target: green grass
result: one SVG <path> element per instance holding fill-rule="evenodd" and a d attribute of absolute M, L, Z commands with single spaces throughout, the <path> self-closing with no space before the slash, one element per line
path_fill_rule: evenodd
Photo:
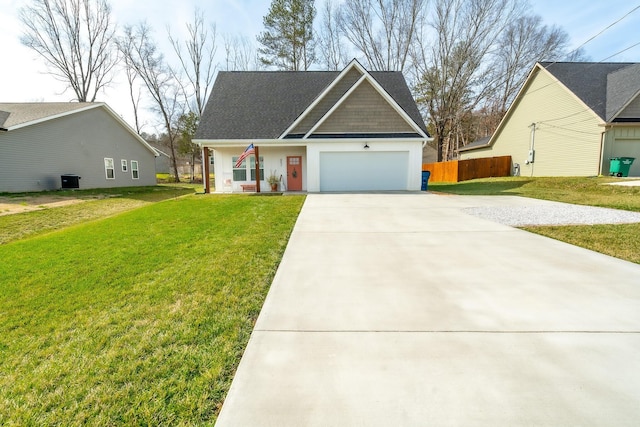
<path fill-rule="evenodd" d="M 616 224 L 614 225 L 565 226 L 550 226 L 524 227 L 525 230 L 539 234 L 615 257 L 640 264 L 640 224 Z"/>
<path fill-rule="evenodd" d="M 36 235 L 113 215 L 160 201 L 194 193 L 195 186 L 184 185 L 170 185 L 151 187 L 138 187 L 111 189 L 85 190 L 71 192 L 41 193 L 47 195 L 72 196 L 88 200 L 83 203 L 29 212 L 16 215 L 8 215 L 0 216 L 0 245 L 15 240 Z M 12 197 L 33 196 L 39 193 L 24 193 L 22 194 L 13 194 Z"/>
<path fill-rule="evenodd" d="M 570 203 L 603 207 L 640 212 L 640 187 L 613 186 L 604 184 L 620 180 L 608 177 L 590 178 L 563 177 L 545 178 L 496 178 L 468 181 L 455 184 L 429 184 L 429 190 L 464 195 L 514 195 Z M 640 224 L 616 224 L 614 225 L 577 226 L 550 226 L 524 227 L 525 230 L 640 264 Z"/>
<path fill-rule="evenodd" d="M 0 246 L 0 425 L 213 425 L 303 202 L 304 197 L 259 197 L 194 195 L 146 206 L 118 215 Z"/>

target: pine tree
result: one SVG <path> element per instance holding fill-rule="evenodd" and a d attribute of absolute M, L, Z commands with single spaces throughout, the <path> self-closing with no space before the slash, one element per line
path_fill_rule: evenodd
<path fill-rule="evenodd" d="M 265 30 L 258 37 L 258 41 L 264 46 L 259 49 L 261 63 L 283 70 L 292 71 L 307 70 L 315 60 L 315 44 L 313 38 L 313 22 L 316 12 L 314 5 L 314 0 L 273 0 L 268 13 L 263 19 Z"/>

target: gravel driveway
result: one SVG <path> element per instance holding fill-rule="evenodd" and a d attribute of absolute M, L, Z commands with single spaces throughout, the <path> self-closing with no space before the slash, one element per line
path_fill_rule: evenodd
<path fill-rule="evenodd" d="M 482 206 L 466 208 L 462 210 L 469 214 L 506 225 L 518 227 L 523 226 L 564 225 L 583 225 L 606 224 L 640 223 L 640 213 L 614 209 L 578 205 L 541 200 L 528 206 Z"/>

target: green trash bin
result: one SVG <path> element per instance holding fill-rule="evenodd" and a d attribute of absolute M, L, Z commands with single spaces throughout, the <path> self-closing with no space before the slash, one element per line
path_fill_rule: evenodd
<path fill-rule="evenodd" d="M 636 158 L 630 157 L 616 157 L 610 159 L 610 172 L 609 170 L 611 176 L 624 177 L 628 177 L 630 168 Z"/>

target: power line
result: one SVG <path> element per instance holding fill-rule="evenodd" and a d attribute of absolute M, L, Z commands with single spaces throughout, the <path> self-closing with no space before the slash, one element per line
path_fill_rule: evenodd
<path fill-rule="evenodd" d="M 640 45 L 640 42 L 638 42 L 622 50 L 617 52 L 610 56 L 600 61 L 601 62 L 603 62 L 626 51 L 631 49 L 639 45 Z"/>
<path fill-rule="evenodd" d="M 569 126 L 571 125 L 593 120 L 593 117 L 588 117 L 588 118 L 581 120 L 573 122 L 567 123 L 563 123 L 555 126 Z M 556 121 L 560 119 L 551 119 L 549 120 L 545 120 L 537 122 L 539 124 L 546 124 L 550 126 L 554 126 L 548 123 L 551 121 Z M 587 112 L 587 110 L 583 110 L 579 113 Z"/>
<path fill-rule="evenodd" d="M 558 129 L 565 131 L 590 135 L 594 135 L 596 133 L 592 132 L 582 131 L 574 129 L 571 129 L 559 126 L 548 124 L 545 125 L 553 128 Z"/>
<path fill-rule="evenodd" d="M 590 68 L 602 63 L 609 59 L 635 47 L 640 45 L 640 42 L 637 42 L 632 45 L 605 58 L 597 62 L 588 63 L 591 64 L 585 68 Z M 560 82 L 559 80 L 552 82 L 545 85 L 532 91 L 527 93 L 527 95 L 541 90 L 547 88 L 545 87 L 551 86 Z M 546 70 L 553 65 L 558 63 L 558 60 L 543 67 Z M 568 75 L 570 76 L 584 72 L 584 70 L 580 70 Z"/>
<path fill-rule="evenodd" d="M 587 44 L 602 35 L 606 31 L 614 26 L 618 24 L 624 19 L 640 8 L 640 5 L 638 5 L 618 19 L 612 23 L 608 25 L 603 29 L 583 43 L 577 48 L 571 51 L 569 55 L 574 53 Z M 591 65 L 594 66 L 620 54 L 637 46 L 640 45 L 640 41 L 601 60 Z M 524 95 L 525 96 L 529 94 L 534 93 L 545 88 L 554 84 L 558 83 L 558 80 L 553 82 L 532 91 Z M 558 63 L 560 61 L 553 61 L 543 67 L 545 70 L 553 65 Z M 577 74 L 578 72 L 573 73 Z"/>
<path fill-rule="evenodd" d="M 638 5 L 628 12 L 623 16 L 603 29 L 595 35 L 590 38 L 575 49 L 568 54 L 567 56 L 569 56 L 574 53 L 575 53 L 581 48 L 598 37 L 606 31 L 616 25 L 628 16 L 637 10 L 640 9 L 640 5 Z"/>

